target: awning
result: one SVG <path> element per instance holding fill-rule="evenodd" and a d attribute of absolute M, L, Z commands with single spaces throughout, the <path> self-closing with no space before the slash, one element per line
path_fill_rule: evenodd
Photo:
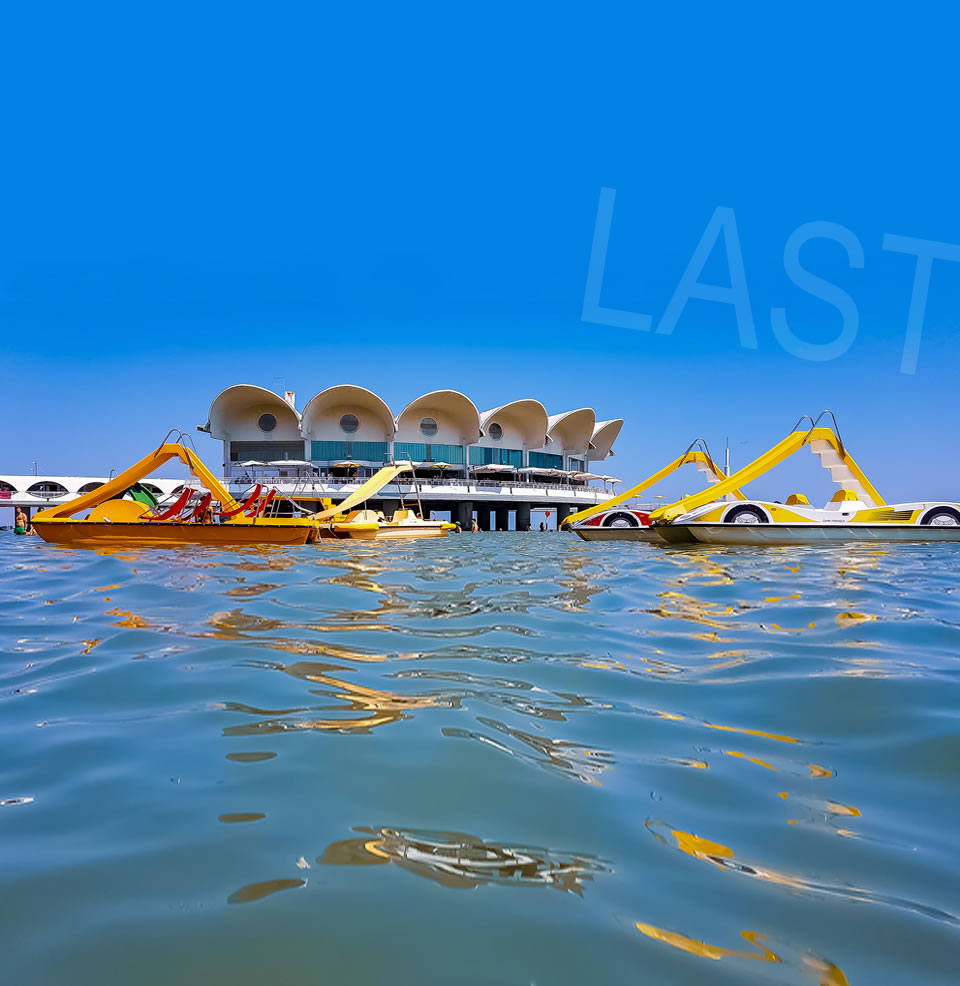
<path fill-rule="evenodd" d="M 241 467 L 262 467 L 267 465 L 267 463 L 262 461 L 254 460 L 249 460 L 238 463 Z"/>
<path fill-rule="evenodd" d="M 303 460 L 273 460 L 265 464 L 275 467 L 312 467 L 313 463 Z"/>
<path fill-rule="evenodd" d="M 493 464 L 487 464 L 483 465 L 470 467 L 477 473 L 511 473 L 517 471 L 517 467 L 511 465 Z"/>

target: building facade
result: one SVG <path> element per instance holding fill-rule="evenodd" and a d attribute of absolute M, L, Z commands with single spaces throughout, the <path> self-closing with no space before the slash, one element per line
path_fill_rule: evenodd
<path fill-rule="evenodd" d="M 417 490 L 425 509 L 446 512 L 467 526 L 475 513 L 482 528 L 506 529 L 513 511 L 517 529 L 528 524 L 531 510 L 554 510 L 558 519 L 610 496 L 609 478 L 596 466 L 614 454 L 613 447 L 624 419 L 597 421 L 593 409 L 581 408 L 551 415 L 538 400 L 525 398 L 481 412 L 468 396 L 453 390 L 437 390 L 416 398 L 395 414 L 382 398 L 360 385 L 337 385 L 318 392 L 298 410 L 293 392 L 278 394 L 261 387 L 243 384 L 229 387 L 212 400 L 207 423 L 197 427 L 223 444 L 223 476 L 239 485 L 262 475 L 288 483 L 301 492 L 340 496 L 386 463 L 410 461 L 416 466 Z M 373 503 L 389 513 L 403 489 L 390 487 Z"/>
<path fill-rule="evenodd" d="M 576 474 L 589 475 L 592 466 L 614 454 L 612 447 L 623 424 L 622 418 L 597 422 L 593 409 L 583 408 L 551 415 L 538 400 L 524 399 L 481 412 L 467 396 L 452 390 L 435 391 L 416 398 L 395 415 L 383 399 L 363 387 L 340 384 L 317 393 L 298 412 L 292 391 L 283 395 L 252 385 L 235 385 L 221 392 L 212 402 L 207 423 L 197 427 L 223 443 L 223 466 L 226 477 L 242 474 L 244 461 L 281 466 L 284 460 L 300 465 L 308 463 L 321 472 L 354 471 L 363 476 L 389 462 L 411 460 L 421 472 L 441 471 L 453 478 L 482 474 L 547 475 L 548 470 L 577 483 Z"/>

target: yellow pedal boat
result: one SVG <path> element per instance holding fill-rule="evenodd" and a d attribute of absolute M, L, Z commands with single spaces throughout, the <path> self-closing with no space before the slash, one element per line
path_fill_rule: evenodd
<path fill-rule="evenodd" d="M 935 500 L 888 504 L 869 481 L 839 437 L 835 418 L 832 428 L 819 426 L 820 420 L 833 412 L 823 411 L 815 421 L 806 415 L 782 441 L 715 487 L 652 512 L 649 520 L 661 537 L 666 541 L 740 545 L 781 545 L 892 541 L 960 541 L 960 503 Z M 765 474 L 805 446 L 818 456 L 840 488 L 824 507 L 814 507 L 803 494 L 791 494 L 784 503 L 761 500 L 743 500 L 733 503 L 717 499 Z M 809 428 L 798 428 L 804 420 L 811 422 Z"/>
<path fill-rule="evenodd" d="M 165 441 L 155 450 L 137 463 L 93 491 L 66 503 L 40 511 L 33 518 L 34 529 L 45 541 L 79 547 L 96 547 L 102 545 L 244 545 L 249 544 L 297 545 L 315 541 L 320 535 L 320 525 L 313 519 L 264 516 L 276 493 L 258 488 L 245 503 L 239 503 L 213 475 L 196 454 L 182 443 Z M 126 497 L 142 481 L 171 458 L 183 462 L 199 483 L 199 488 L 185 487 L 173 504 L 163 510 L 153 501 Z M 89 511 L 82 519 L 74 515 Z"/>
<path fill-rule="evenodd" d="M 381 540 L 444 537 L 450 531 L 455 529 L 455 523 L 443 521 L 425 520 L 414 511 L 409 509 L 398 509 L 388 521 L 381 512 L 368 509 L 348 513 L 344 519 L 344 527 L 368 523 L 376 526 L 375 538 Z"/>
<path fill-rule="evenodd" d="M 682 455 L 637 485 L 610 499 L 569 516 L 561 524 L 561 530 L 572 530 L 581 539 L 589 541 L 663 541 L 656 527 L 651 526 L 648 513 L 625 506 L 630 499 L 641 494 L 687 464 L 692 464 L 705 475 L 708 483 L 717 485 L 726 477 L 711 457 L 705 439 L 699 438 L 690 444 Z M 730 495 L 741 500 L 745 497 L 738 490 L 733 490 Z"/>

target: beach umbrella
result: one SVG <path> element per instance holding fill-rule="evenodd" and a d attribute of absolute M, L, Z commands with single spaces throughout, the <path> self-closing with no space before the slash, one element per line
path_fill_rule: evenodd
<path fill-rule="evenodd" d="M 261 461 L 255 460 L 249 460 L 238 463 L 241 467 L 262 467 L 267 465 L 267 463 Z"/>

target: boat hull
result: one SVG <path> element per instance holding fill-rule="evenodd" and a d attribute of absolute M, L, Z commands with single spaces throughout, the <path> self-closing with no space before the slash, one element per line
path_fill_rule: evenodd
<path fill-rule="evenodd" d="M 376 538 L 378 534 L 377 526 L 373 524 L 321 524 L 319 528 L 319 537 L 323 539 L 333 539 L 372 540 Z"/>
<path fill-rule="evenodd" d="M 960 527 L 907 524 L 829 524 L 691 524 L 664 525 L 660 530 L 667 540 L 720 545 L 775 545 L 820 544 L 862 542 L 870 543 L 887 542 L 960 542 Z"/>
<path fill-rule="evenodd" d="M 106 523 L 69 521 L 34 521 L 34 527 L 40 537 L 47 542 L 80 547 L 123 544 L 140 546 L 153 545 L 302 545 L 317 539 L 318 533 L 316 525 L 248 524 L 234 524 L 212 525 L 194 524 Z"/>
<path fill-rule="evenodd" d="M 376 536 L 378 540 L 407 539 L 445 537 L 449 528 L 440 523 L 431 524 L 401 524 L 397 525 L 381 524 Z"/>
<path fill-rule="evenodd" d="M 579 527 L 575 526 L 570 529 L 584 541 L 625 541 L 662 542 L 662 539 L 656 529 L 648 526 L 632 527 L 609 527 L 589 526 Z"/>

